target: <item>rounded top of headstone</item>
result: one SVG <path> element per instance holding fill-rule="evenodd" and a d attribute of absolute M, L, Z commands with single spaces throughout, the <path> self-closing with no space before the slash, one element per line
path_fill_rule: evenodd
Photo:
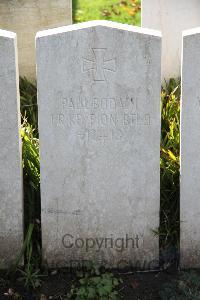
<path fill-rule="evenodd" d="M 0 29 L 0 37 L 8 38 L 15 39 L 16 37 L 16 33 L 13 32 Z"/>
<path fill-rule="evenodd" d="M 200 34 L 200 27 L 195 27 L 195 28 L 184 30 L 182 34 L 183 34 L 183 37 L 193 35 Z"/>
<path fill-rule="evenodd" d="M 37 33 L 36 38 L 59 34 L 69 32 L 86 29 L 88 28 L 99 27 L 101 26 L 104 27 L 121 30 L 144 34 L 157 37 L 161 37 L 161 32 L 156 30 L 138 27 L 126 24 L 103 20 L 93 20 L 95 21 L 90 21 L 82 23 L 80 23 L 72 25 L 64 26 L 52 29 L 40 31 Z"/>

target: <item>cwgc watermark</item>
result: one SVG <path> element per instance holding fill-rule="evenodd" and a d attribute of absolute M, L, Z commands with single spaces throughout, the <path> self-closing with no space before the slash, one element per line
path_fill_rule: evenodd
<path fill-rule="evenodd" d="M 122 252 L 127 249 L 138 249 L 140 240 L 138 236 L 130 237 L 127 233 L 125 237 L 118 237 L 116 238 L 112 235 L 109 237 L 96 238 L 90 237 L 85 238 L 75 237 L 71 234 L 68 233 L 63 236 L 62 241 L 63 246 L 67 249 L 72 249 L 74 248 L 79 249 L 83 249 L 87 252 L 91 250 L 91 249 L 97 252 L 99 252 L 103 249 L 114 249 L 117 251 Z"/>
<path fill-rule="evenodd" d="M 63 268 L 68 268 L 73 271 L 77 271 L 94 266 L 103 267 L 101 268 L 110 269 L 116 269 L 120 270 L 127 269 L 131 271 L 137 271 L 158 270 L 159 268 L 159 259 L 147 260 L 145 258 L 142 260 L 120 259 L 114 262 L 115 261 L 110 260 L 108 261 L 104 259 L 97 261 L 82 259 L 65 259 L 57 261 L 51 261 L 50 268 L 54 268 L 58 269 Z"/>

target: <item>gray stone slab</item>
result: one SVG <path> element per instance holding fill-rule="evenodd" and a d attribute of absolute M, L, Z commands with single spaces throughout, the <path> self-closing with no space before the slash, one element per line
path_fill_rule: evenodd
<path fill-rule="evenodd" d="M 18 75 L 16 36 L 15 34 L 7 31 L 0 30 L 0 150 L 0 231 L 0 268 L 7 268 L 14 262 L 21 249 L 23 242 L 23 234 L 22 191 L 22 174 L 21 151 L 20 128 L 19 90 Z"/>
<path fill-rule="evenodd" d="M 24 77 L 24 76 L 31 80 L 35 81 L 36 77 L 35 48 L 35 36 L 37 31 L 61 26 L 72 24 L 72 0 L 13 0 L 15 1 L 0 0 L 0 28 L 12 31 L 17 33 L 18 41 L 19 69 L 20 76 Z"/>
<path fill-rule="evenodd" d="M 159 227 L 160 177 L 159 159 L 160 155 L 160 91 L 161 37 L 159 32 L 134 27 L 105 21 L 93 21 L 41 32 L 37 34 L 37 64 L 38 86 L 40 143 L 41 149 L 42 240 L 44 257 L 51 266 L 70 266 L 79 262 L 81 265 L 86 260 L 112 267 L 134 266 L 140 268 L 151 268 L 158 264 L 158 240 L 151 231 Z"/>
<path fill-rule="evenodd" d="M 142 0 L 142 26 L 144 27 L 156 29 L 161 31 L 163 36 L 162 55 L 162 76 L 163 80 L 167 79 L 180 77 L 181 73 L 181 47 L 182 31 L 195 27 L 200 26 L 200 1 L 198 0 L 158 0 Z"/>
<path fill-rule="evenodd" d="M 181 211 L 180 215 L 181 223 L 181 264 L 182 268 L 200 268 L 200 186 L 199 182 L 200 170 L 200 28 L 185 31 L 183 35 L 182 85 L 181 123 L 181 192 L 180 207 Z"/>

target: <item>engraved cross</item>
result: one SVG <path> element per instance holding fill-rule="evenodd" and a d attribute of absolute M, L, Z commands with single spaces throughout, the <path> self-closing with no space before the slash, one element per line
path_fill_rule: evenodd
<path fill-rule="evenodd" d="M 106 50 L 108 49 L 104 48 L 92 48 L 93 56 L 94 56 L 94 60 L 90 60 L 86 58 L 83 58 L 83 72 L 86 72 L 93 71 L 93 75 L 94 81 L 98 81 L 102 82 L 103 81 L 107 81 L 105 71 L 116 72 L 116 59 L 112 59 L 106 60 L 105 58 Z"/>

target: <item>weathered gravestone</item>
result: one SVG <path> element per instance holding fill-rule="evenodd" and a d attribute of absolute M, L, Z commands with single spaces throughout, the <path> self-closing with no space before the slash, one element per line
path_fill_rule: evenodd
<path fill-rule="evenodd" d="M 0 268 L 9 267 L 15 260 L 17 255 L 21 249 L 23 242 L 22 192 L 22 181 L 21 158 L 21 148 L 19 126 L 20 122 L 19 103 L 18 76 L 16 38 L 16 34 L 6 31 L 0 30 Z"/>
<path fill-rule="evenodd" d="M 4 0 L 0 0 L 0 28 L 7 30 L 10 30 L 17 33 L 18 39 L 19 67 L 20 76 L 26 76 L 30 80 L 35 80 L 35 35 L 37 31 L 61 26 L 71 24 L 72 22 L 72 0 L 9 0 L 11 1 Z"/>
<path fill-rule="evenodd" d="M 181 211 L 180 215 L 181 225 L 181 266 L 184 268 L 200 268 L 200 186 L 199 182 L 200 168 L 200 28 L 191 30 L 185 31 L 183 37 L 183 50 L 182 83 L 181 132 L 181 196 L 180 203 Z"/>
<path fill-rule="evenodd" d="M 179 1 L 171 0 L 142 0 L 142 26 L 162 31 L 163 38 L 162 53 L 162 79 L 176 78 L 180 76 L 181 72 L 181 41 L 182 31 L 188 29 L 198 26 L 200 26 L 200 0 L 177 0 Z"/>
<path fill-rule="evenodd" d="M 159 164 L 160 150 L 160 80 L 161 38 L 158 32 L 138 28 L 105 21 L 93 21 L 91 22 L 40 32 L 37 36 L 37 63 L 40 137 L 41 147 L 41 180 L 43 247 L 44 257 L 52 267 L 54 264 L 71 266 L 77 260 L 81 265 L 85 260 L 94 261 L 112 267 L 133 266 L 151 268 L 157 264 L 158 254 L 158 240 L 151 231 L 159 226 L 160 172 Z"/>

